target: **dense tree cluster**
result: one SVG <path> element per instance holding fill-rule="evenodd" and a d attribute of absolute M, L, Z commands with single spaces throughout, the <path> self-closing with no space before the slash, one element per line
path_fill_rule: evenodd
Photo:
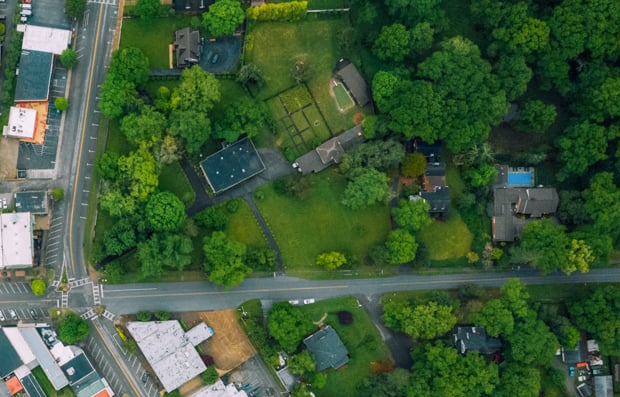
<path fill-rule="evenodd" d="M 209 6 L 208 12 L 203 14 L 203 25 L 210 35 L 216 37 L 233 34 L 238 26 L 242 23 L 245 18 L 245 14 L 241 6 L 241 2 L 238 0 L 218 0 Z"/>

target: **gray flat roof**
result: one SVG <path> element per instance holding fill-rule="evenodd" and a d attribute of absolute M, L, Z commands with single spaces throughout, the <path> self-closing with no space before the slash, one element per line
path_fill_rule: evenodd
<path fill-rule="evenodd" d="M 260 156 L 249 138 L 244 138 L 211 155 L 201 162 L 200 166 L 212 190 L 217 193 L 228 189 L 260 173 L 265 170 L 265 166 Z"/>
<path fill-rule="evenodd" d="M 30 212 L 33 214 L 47 214 L 48 210 L 47 203 L 47 192 L 43 191 L 39 191 L 35 192 L 19 192 L 15 193 L 16 207 L 16 212 Z"/>
<path fill-rule="evenodd" d="M 84 354 L 79 354 L 69 361 L 60 367 L 68 379 L 72 386 L 83 378 L 94 372 L 94 369 L 89 361 Z"/>
<path fill-rule="evenodd" d="M 12 372 L 17 368 L 22 365 L 22 361 L 7 337 L 4 332 L 0 332 L 0 352 L 2 352 L 2 359 L 0 359 L 0 377 L 4 377 L 8 375 Z"/>
<path fill-rule="evenodd" d="M 30 397 L 46 397 L 46 395 L 42 389 L 40 385 L 36 379 L 31 373 L 20 379 L 20 381 Z"/>
<path fill-rule="evenodd" d="M 19 328 L 22 335 L 30 347 L 41 367 L 52 384 L 55 390 L 59 390 L 68 385 L 69 381 L 65 376 L 61 369 L 56 362 L 36 329 L 34 327 L 30 328 Z"/>
<path fill-rule="evenodd" d="M 45 52 L 26 50 L 22 50 L 19 65 L 15 93 L 15 102 L 44 101 L 48 99 L 53 63 L 53 54 Z"/>

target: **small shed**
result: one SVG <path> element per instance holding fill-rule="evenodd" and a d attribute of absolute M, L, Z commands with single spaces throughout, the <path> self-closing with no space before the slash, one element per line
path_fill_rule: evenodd
<path fill-rule="evenodd" d="M 348 363 L 349 359 L 349 353 L 336 332 L 331 326 L 325 326 L 318 331 L 304 339 L 304 343 L 315 361 L 317 371 L 321 371 L 330 368 L 337 369 Z"/>
<path fill-rule="evenodd" d="M 368 86 L 366 82 L 353 63 L 346 59 L 340 59 L 337 64 L 336 67 L 335 77 L 342 82 L 358 105 L 363 106 L 367 105 L 370 101 L 370 96 Z"/>

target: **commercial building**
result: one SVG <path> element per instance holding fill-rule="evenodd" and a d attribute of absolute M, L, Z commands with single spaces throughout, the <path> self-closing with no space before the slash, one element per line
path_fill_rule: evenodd
<path fill-rule="evenodd" d="M 0 269 L 15 269 L 32 267 L 34 254 L 33 241 L 33 233 L 34 219 L 31 213 L 27 212 L 23 213 L 0 213 Z"/>

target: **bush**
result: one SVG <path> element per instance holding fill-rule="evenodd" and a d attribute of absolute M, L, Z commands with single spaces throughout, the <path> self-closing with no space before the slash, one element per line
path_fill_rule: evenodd
<path fill-rule="evenodd" d="M 68 107 L 68 102 L 65 98 L 61 97 L 55 98 L 54 105 L 58 111 L 65 111 Z"/>
<path fill-rule="evenodd" d="M 79 316 L 71 311 L 61 320 L 58 326 L 58 335 L 61 341 L 69 345 L 77 343 L 85 339 L 90 332 L 90 328 L 88 322 L 84 320 Z"/>
<path fill-rule="evenodd" d="M 52 192 L 52 196 L 53 200 L 58 201 L 60 201 L 64 199 L 64 190 L 61 188 L 55 188 Z"/>
<path fill-rule="evenodd" d="M 163 310 L 155 312 L 155 316 L 157 320 L 162 321 L 166 321 L 170 319 L 170 314 L 168 311 L 164 311 Z"/>
<path fill-rule="evenodd" d="M 46 285 L 45 281 L 38 279 L 34 279 L 31 284 L 31 288 L 33 292 L 33 294 L 37 296 L 41 296 L 44 295 L 47 286 Z"/>
<path fill-rule="evenodd" d="M 150 321 L 152 317 L 152 313 L 149 311 L 139 311 L 136 315 L 136 317 L 139 321 L 144 322 Z"/>
<path fill-rule="evenodd" d="M 205 371 L 200 374 L 200 378 L 208 385 L 214 384 L 219 378 L 219 375 L 215 367 L 215 366 L 212 365 L 208 367 L 206 371 Z"/>
<path fill-rule="evenodd" d="M 246 14 L 248 19 L 260 21 L 294 21 L 303 19 L 307 13 L 307 1 L 290 1 L 292 2 L 274 3 L 265 3 L 257 7 L 251 7 L 247 9 Z"/>
<path fill-rule="evenodd" d="M 70 48 L 67 48 L 61 53 L 60 58 L 61 63 L 65 68 L 70 69 L 74 67 L 77 63 L 77 52 Z"/>
<path fill-rule="evenodd" d="M 194 221 L 200 226 L 205 228 L 211 231 L 220 231 L 226 229 L 229 221 L 229 215 L 225 212 L 221 206 L 212 206 L 214 207 L 209 207 L 199 213 L 194 217 Z"/>
<path fill-rule="evenodd" d="M 349 325 L 353 323 L 353 316 L 351 312 L 349 311 L 339 311 L 338 314 L 338 319 L 340 324 L 345 325 Z"/>
<path fill-rule="evenodd" d="M 226 205 L 226 207 L 229 213 L 233 214 L 237 212 L 240 206 L 240 199 L 234 198 L 236 199 L 229 200 Z"/>

